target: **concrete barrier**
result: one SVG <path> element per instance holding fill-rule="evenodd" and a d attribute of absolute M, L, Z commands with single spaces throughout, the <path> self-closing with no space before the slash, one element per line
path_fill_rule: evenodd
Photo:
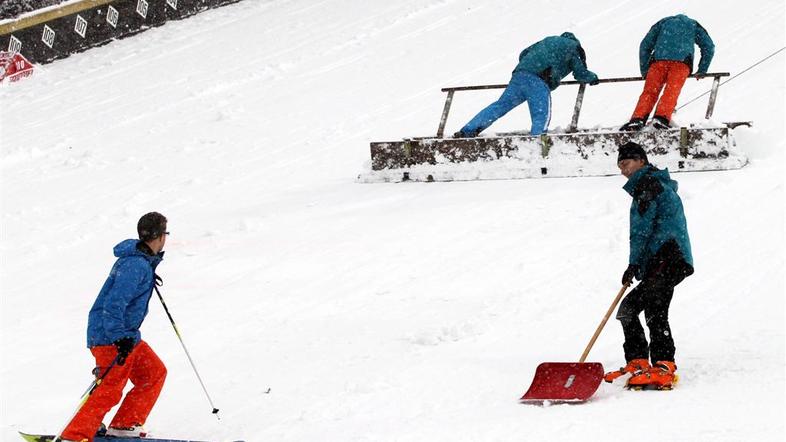
<path fill-rule="evenodd" d="M 179 20 L 205 10 L 241 1 L 242 0 L 83 0 L 78 2 L 70 3 L 54 8 L 48 8 L 37 13 L 29 14 L 15 20 L 0 23 L 0 50 L 19 52 L 32 62 L 42 64 L 67 57 L 72 54 L 105 44 L 112 40 L 127 37 L 153 27 L 160 26 L 171 20 Z"/>

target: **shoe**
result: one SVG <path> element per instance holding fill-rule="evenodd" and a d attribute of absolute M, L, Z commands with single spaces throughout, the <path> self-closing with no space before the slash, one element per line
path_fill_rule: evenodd
<path fill-rule="evenodd" d="M 619 131 L 637 131 L 641 130 L 644 126 L 646 120 L 639 118 L 632 118 L 629 122 L 620 127 Z"/>
<path fill-rule="evenodd" d="M 604 381 L 610 383 L 621 376 L 628 374 L 635 376 L 645 371 L 650 368 L 650 365 L 648 359 L 633 359 L 626 364 L 626 366 L 614 371 L 609 372 L 604 375 Z"/>
<path fill-rule="evenodd" d="M 651 388 L 661 390 L 668 390 L 672 388 L 676 380 L 677 376 L 675 373 L 677 368 L 673 361 L 659 361 L 647 370 L 630 378 L 627 383 L 628 386 L 634 388 Z"/>
<path fill-rule="evenodd" d="M 469 138 L 473 138 L 475 137 L 470 134 L 465 134 L 465 133 L 461 131 L 457 131 L 459 132 L 454 133 L 452 138 L 456 139 Z"/>
<path fill-rule="evenodd" d="M 652 122 L 652 126 L 656 129 L 662 130 L 669 129 L 671 128 L 670 123 L 670 122 L 667 118 L 660 116 L 655 116 Z"/>
<path fill-rule="evenodd" d="M 131 427 L 115 427 L 110 425 L 106 431 L 106 436 L 116 437 L 137 438 L 145 438 L 151 435 L 140 425 L 135 425 Z"/>

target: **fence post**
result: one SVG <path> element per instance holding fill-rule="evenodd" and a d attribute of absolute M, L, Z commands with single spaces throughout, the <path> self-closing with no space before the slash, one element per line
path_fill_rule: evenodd
<path fill-rule="evenodd" d="M 567 131 L 568 132 L 575 132 L 577 128 L 580 113 L 583 101 L 583 99 L 586 87 L 586 83 L 582 83 L 579 87 L 574 108 L 574 111 L 571 123 Z"/>
<path fill-rule="evenodd" d="M 444 134 L 444 130 L 451 105 L 453 97 L 455 90 L 448 90 L 447 95 L 440 122 L 437 134 L 437 138 L 443 138 Z"/>
<path fill-rule="evenodd" d="M 720 76 L 714 76 L 713 84 L 710 95 L 707 109 L 705 119 L 710 119 L 713 113 L 716 100 L 717 96 L 717 92 L 719 87 L 720 81 Z"/>

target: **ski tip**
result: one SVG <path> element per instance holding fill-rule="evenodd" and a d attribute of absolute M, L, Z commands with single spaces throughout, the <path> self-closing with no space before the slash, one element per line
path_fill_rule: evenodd
<path fill-rule="evenodd" d="M 51 442 L 54 438 L 54 436 L 46 435 L 38 435 L 30 434 L 19 431 L 20 436 L 27 442 Z"/>

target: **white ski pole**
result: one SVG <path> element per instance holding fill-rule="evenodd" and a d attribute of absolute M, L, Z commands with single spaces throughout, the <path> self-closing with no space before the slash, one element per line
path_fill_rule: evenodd
<path fill-rule="evenodd" d="M 220 420 L 218 415 L 219 409 L 216 408 L 194 363 L 178 329 L 172 316 L 169 311 L 167 306 L 157 286 L 161 283 L 161 278 L 156 275 L 156 284 L 154 284 L 154 288 L 163 307 L 185 352 L 188 359 L 196 375 L 207 398 L 212 408 L 212 413 Z"/>

